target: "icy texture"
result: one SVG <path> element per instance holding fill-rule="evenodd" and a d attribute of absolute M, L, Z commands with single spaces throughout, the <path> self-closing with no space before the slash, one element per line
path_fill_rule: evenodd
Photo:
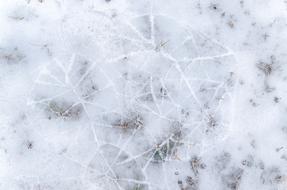
<path fill-rule="evenodd" d="M 0 190 L 211 190 L 287 190 L 287 156 L 286 95 L 287 5 L 284 0 L 266 1 L 228 0 L 217 1 L 203 0 L 14 0 L 0 3 Z"/>

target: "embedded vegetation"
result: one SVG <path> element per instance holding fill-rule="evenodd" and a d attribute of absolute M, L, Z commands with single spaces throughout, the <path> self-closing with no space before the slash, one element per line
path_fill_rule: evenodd
<path fill-rule="evenodd" d="M 58 118 L 60 118 L 66 120 L 76 120 L 80 119 L 83 109 L 81 105 L 63 101 L 62 102 L 56 101 L 52 101 L 48 103 L 46 111 L 49 119 Z"/>

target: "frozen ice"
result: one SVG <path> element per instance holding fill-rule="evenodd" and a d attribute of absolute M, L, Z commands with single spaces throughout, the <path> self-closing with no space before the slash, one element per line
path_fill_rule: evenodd
<path fill-rule="evenodd" d="M 286 85 L 287 3 L 283 0 L 248 1 L 242 0 L 229 1 L 193 0 L 68 0 L 12 0 L 0 1 L 0 190 L 211 190 L 287 190 L 287 167 Z"/>

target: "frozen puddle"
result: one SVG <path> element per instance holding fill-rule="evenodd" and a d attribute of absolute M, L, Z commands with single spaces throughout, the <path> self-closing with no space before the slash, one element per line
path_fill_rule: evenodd
<path fill-rule="evenodd" d="M 31 1 L 0 3 L 0 26 L 4 28 L 0 35 L 0 190 L 160 190 L 252 190 L 258 188 L 264 190 L 283 189 L 286 184 L 286 159 L 286 128 L 278 120 L 283 119 L 284 101 L 284 90 L 276 90 L 284 87 L 284 63 L 280 64 L 284 57 L 279 50 L 285 50 L 275 39 L 267 46 L 259 44 L 268 41 L 271 34 L 282 32 L 282 21 L 264 25 L 265 20 L 252 12 L 253 6 L 242 1 L 237 2 L 239 8 L 230 2 L 214 3 L 207 1 L 189 2 L 184 0 L 177 2 L 167 1 L 93 0 L 64 0 Z M 265 28 L 279 25 L 275 31 Z M 271 152 L 272 159 L 267 159 L 267 152 Z M 268 56 L 272 48 L 274 55 Z M 260 57 L 262 53 L 266 58 Z"/>

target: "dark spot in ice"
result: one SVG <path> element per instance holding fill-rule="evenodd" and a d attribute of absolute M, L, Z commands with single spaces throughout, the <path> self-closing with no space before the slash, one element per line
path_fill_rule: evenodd
<path fill-rule="evenodd" d="M 232 21 L 228 21 L 228 23 L 227 23 L 230 28 L 234 28 L 234 22 Z"/>
<path fill-rule="evenodd" d="M 198 183 L 199 183 L 197 178 L 194 178 L 190 176 L 187 176 L 185 180 L 187 184 L 187 188 L 185 189 L 197 190 L 198 188 Z"/>
<path fill-rule="evenodd" d="M 217 4 L 213 4 L 209 7 L 214 10 L 218 10 L 218 5 Z"/>
<path fill-rule="evenodd" d="M 196 156 L 195 156 L 191 158 L 190 163 L 192 170 L 195 176 L 197 176 L 199 174 L 199 170 L 201 169 L 205 169 L 206 167 L 206 165 L 202 162 L 201 158 L 200 158 Z"/>
<path fill-rule="evenodd" d="M 257 64 L 257 68 L 261 71 L 267 76 L 268 76 L 272 73 L 273 69 L 272 64 L 267 63 L 263 62 L 259 62 L 261 63 Z"/>
<path fill-rule="evenodd" d="M 229 174 L 222 176 L 222 180 L 224 184 L 225 184 L 228 189 L 233 190 L 238 190 L 241 180 L 243 172 L 243 169 L 239 168 L 233 168 Z"/>
<path fill-rule="evenodd" d="M 259 105 L 252 99 L 249 100 L 250 104 L 254 107 L 257 107 Z"/>
<path fill-rule="evenodd" d="M 260 179 L 263 184 L 277 184 L 281 182 L 283 177 L 282 178 L 281 170 L 280 172 L 279 168 L 275 167 L 270 167 L 272 168 L 265 169 L 261 174 Z"/>
<path fill-rule="evenodd" d="M 7 64 L 16 64 L 21 62 L 25 57 L 22 53 L 21 54 L 16 46 L 15 48 L 11 49 L 4 49 L 0 48 L 0 63 L 3 62 L 5 62 Z"/>
<path fill-rule="evenodd" d="M 263 162 L 261 160 L 258 165 L 261 170 L 265 169 L 265 166 Z"/>
<path fill-rule="evenodd" d="M 276 151 L 277 152 L 278 152 L 284 148 L 285 147 L 279 147 L 275 149 Z"/>
<path fill-rule="evenodd" d="M 277 103 L 279 102 L 280 98 L 279 98 L 275 96 L 273 99 L 274 102 Z"/>
<path fill-rule="evenodd" d="M 246 159 L 242 160 L 241 163 L 242 165 L 248 167 L 252 167 L 254 163 L 254 159 L 253 156 L 249 155 L 248 155 Z"/>
<path fill-rule="evenodd" d="M 26 145 L 27 147 L 27 149 L 32 149 L 33 147 L 33 142 L 32 141 L 28 141 Z"/>
<path fill-rule="evenodd" d="M 83 110 L 82 106 L 79 104 L 75 104 L 71 102 L 61 101 L 52 101 L 48 103 L 48 104 L 45 111 L 46 111 L 48 119 L 50 120 L 53 118 L 61 118 L 65 120 L 77 120 L 81 117 Z"/>
<path fill-rule="evenodd" d="M 263 36 L 264 41 L 266 41 L 270 36 L 266 33 L 264 33 Z"/>
<path fill-rule="evenodd" d="M 241 0 L 240 3 L 241 8 L 243 8 L 244 4 L 244 2 L 245 1 Z"/>
<path fill-rule="evenodd" d="M 167 95 L 167 89 L 166 89 L 162 87 L 160 89 L 160 96 L 162 97 L 166 97 Z"/>
<path fill-rule="evenodd" d="M 218 124 L 217 123 L 216 118 L 212 115 L 208 115 L 207 118 L 207 124 L 209 129 L 208 130 L 207 133 L 209 130 L 210 129 L 214 129 Z"/>

